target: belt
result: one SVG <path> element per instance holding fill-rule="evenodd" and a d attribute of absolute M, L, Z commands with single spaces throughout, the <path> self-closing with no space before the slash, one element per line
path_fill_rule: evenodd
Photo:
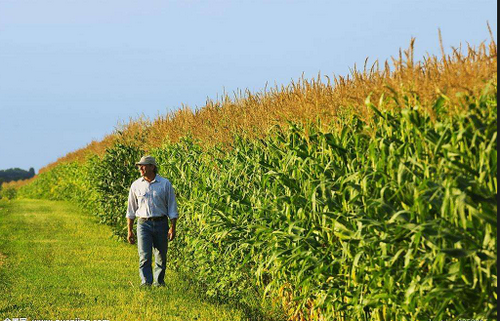
<path fill-rule="evenodd" d="M 168 216 L 163 216 L 159 217 L 155 217 L 141 218 L 142 217 L 138 218 L 145 221 L 160 221 L 168 218 L 166 217 Z"/>

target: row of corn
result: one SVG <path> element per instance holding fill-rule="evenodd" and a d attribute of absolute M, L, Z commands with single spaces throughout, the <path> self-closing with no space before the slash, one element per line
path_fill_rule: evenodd
<path fill-rule="evenodd" d="M 487 85 L 481 97 L 465 97 L 465 112 L 451 116 L 444 110 L 449 98 L 441 96 L 431 108 L 406 104 L 403 96 L 400 102 L 401 110 L 383 111 L 384 97 L 375 106 L 368 97 L 366 104 L 374 114 L 368 123 L 352 116 L 339 131 L 319 123 L 300 124 L 290 123 L 288 128 L 273 128 L 265 139 L 252 140 L 237 136 L 231 149 L 217 148 L 207 149 L 189 137 L 150 151 L 157 158 L 161 174 L 170 179 L 176 189 L 180 213 L 178 238 L 168 254 L 171 265 L 200 284 L 210 296 L 230 298 L 247 305 L 256 304 L 250 298 L 271 298 L 291 320 L 434 320 L 496 317 L 497 297 L 497 114 L 496 85 Z M 73 200 L 111 226 L 120 237 L 125 235 L 125 208 L 130 183 L 139 176 L 133 165 L 144 151 L 139 147 L 116 144 L 101 157 L 89 157 L 86 162 L 61 164 L 45 173 L 19 191 L 21 196 Z"/>

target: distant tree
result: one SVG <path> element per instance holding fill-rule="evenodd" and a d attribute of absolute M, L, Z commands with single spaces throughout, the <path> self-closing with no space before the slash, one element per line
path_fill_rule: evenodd
<path fill-rule="evenodd" d="M 12 168 L 10 169 L 4 170 L 0 170 L 0 182 L 8 182 L 21 180 L 28 179 L 34 177 L 35 173 L 34 168 L 30 168 L 28 172 L 19 168 Z"/>

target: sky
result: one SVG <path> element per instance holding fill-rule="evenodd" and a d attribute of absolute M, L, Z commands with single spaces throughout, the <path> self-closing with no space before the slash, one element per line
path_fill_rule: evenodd
<path fill-rule="evenodd" d="M 285 85 L 304 77 L 347 75 L 355 65 L 362 67 L 366 58 L 383 62 L 398 54 L 400 48 L 406 49 L 412 37 L 416 38 L 415 58 L 420 60 L 425 54 L 440 55 L 438 30 L 441 29 L 446 50 L 468 43 L 475 46 L 490 39 L 487 25 L 489 21 L 497 40 L 497 2 L 492 0 L 373 0 L 369 1 L 319 0 L 180 0 L 176 1 L 86 0 L 0 0 L 0 169 L 34 167 L 36 171 L 61 157 L 113 132 L 119 124 L 143 116 L 153 119 L 186 105 L 193 109 L 200 108 L 210 99 L 239 90 L 261 91 L 267 86 Z"/>

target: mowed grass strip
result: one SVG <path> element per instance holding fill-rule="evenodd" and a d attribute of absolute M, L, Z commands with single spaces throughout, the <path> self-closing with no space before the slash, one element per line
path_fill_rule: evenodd
<path fill-rule="evenodd" d="M 168 271 L 166 277 L 166 288 L 139 288 L 137 247 L 110 239 L 111 232 L 108 227 L 95 223 L 93 218 L 82 213 L 69 203 L 37 200 L 16 200 L 10 202 L 0 201 L 0 319 L 23 317 L 30 319 L 69 319 L 146 320 L 246 320 L 244 313 L 226 304 L 207 302 L 174 272 Z"/>

